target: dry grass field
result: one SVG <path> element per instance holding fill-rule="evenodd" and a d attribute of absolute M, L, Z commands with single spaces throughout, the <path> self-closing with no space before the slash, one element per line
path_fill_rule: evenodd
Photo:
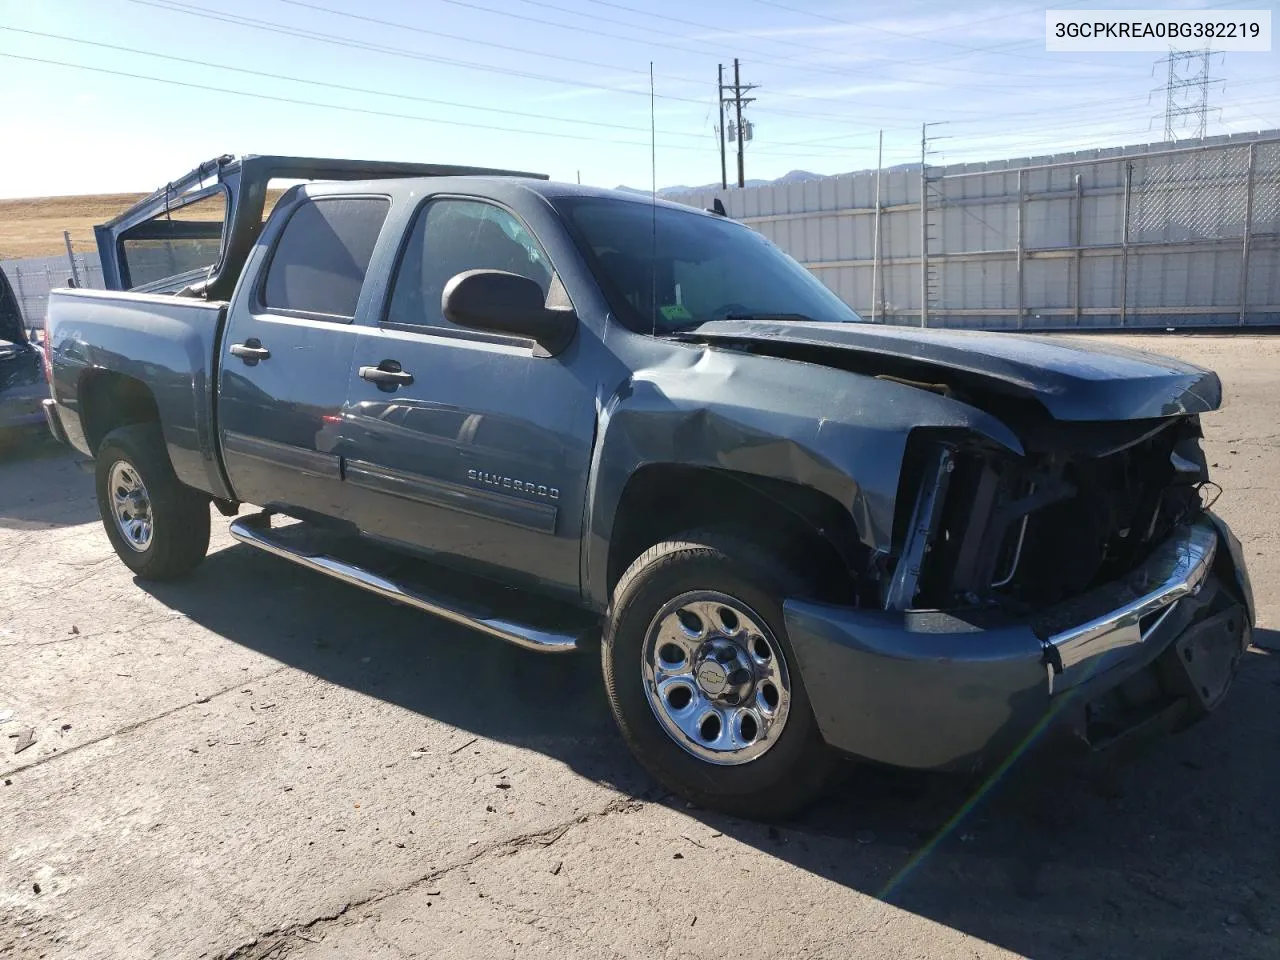
<path fill-rule="evenodd" d="M 0 200 L 0 260 L 58 255 L 65 252 L 63 230 L 69 230 L 78 253 L 94 249 L 93 226 L 111 219 L 145 194 L 104 194 L 99 195 L 71 196 Z"/>
<path fill-rule="evenodd" d="M 63 231 L 70 231 L 76 253 L 96 250 L 93 227 L 112 219 L 146 194 L 130 193 L 14 199 L 0 199 L 0 260 L 52 256 L 65 253 Z M 211 201 L 202 201 L 181 212 L 174 212 L 174 219 L 217 219 L 219 214 L 211 210 Z M 268 189 L 267 214 L 283 192 L 283 188 Z"/>

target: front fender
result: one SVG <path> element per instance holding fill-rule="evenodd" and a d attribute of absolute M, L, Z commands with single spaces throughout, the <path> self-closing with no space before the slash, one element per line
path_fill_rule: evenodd
<path fill-rule="evenodd" d="M 638 370 L 601 407 L 589 482 L 583 577 L 588 601 L 599 609 L 607 605 L 609 544 L 623 492 L 630 477 L 643 465 L 663 464 L 720 469 L 807 486 L 834 499 L 851 513 L 863 544 L 876 551 L 888 550 L 892 533 L 894 506 L 906 444 L 912 429 L 926 427 L 967 430 L 1020 454 L 1021 446 L 1013 431 L 991 415 L 947 397 L 901 383 L 820 366 L 708 347 L 690 350 L 662 367 Z"/>

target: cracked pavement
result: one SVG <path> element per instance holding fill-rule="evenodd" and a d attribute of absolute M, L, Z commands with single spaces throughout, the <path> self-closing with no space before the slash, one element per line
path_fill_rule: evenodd
<path fill-rule="evenodd" d="M 65 451 L 45 446 L 0 466 L 0 709 L 15 712 L 0 728 L 0 958 L 267 958 L 744 957 L 1276 957 L 1280 951 L 1280 825 L 1273 812 L 1280 779 L 1280 607 L 1280 561 L 1271 546 L 1279 503 L 1280 337 L 1107 338 L 1190 358 L 1220 370 L 1229 407 L 1205 419 L 1206 449 L 1224 493 L 1218 506 L 1245 544 L 1263 627 L 1222 710 L 1190 731 L 1113 761 L 1034 751 L 1001 782 L 988 785 L 847 765 L 827 796 L 804 819 L 776 828 L 708 814 L 658 791 L 631 761 L 610 723 L 594 656 L 543 657 L 393 605 L 232 542 L 218 522 L 209 558 L 189 582 L 141 585 L 116 561 L 98 524 L 90 478 Z M 36 744 L 15 755 L 13 733 L 32 727 Z M 967 817 L 953 818 L 977 788 L 983 794 Z"/>

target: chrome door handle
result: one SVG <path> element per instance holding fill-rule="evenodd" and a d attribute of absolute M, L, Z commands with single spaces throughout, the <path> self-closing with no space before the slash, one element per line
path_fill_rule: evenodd
<path fill-rule="evenodd" d="M 248 365 L 252 366 L 262 360 L 268 359 L 271 355 L 269 350 L 261 345 L 260 341 L 255 338 L 251 338 L 245 342 L 230 345 L 229 351 L 232 355 L 241 358 Z"/>
<path fill-rule="evenodd" d="M 381 390 L 392 391 L 401 386 L 407 386 L 414 382 L 413 375 L 403 370 L 398 362 L 393 360 L 385 360 L 376 366 L 360 366 L 358 373 L 361 378 L 378 386 Z"/>

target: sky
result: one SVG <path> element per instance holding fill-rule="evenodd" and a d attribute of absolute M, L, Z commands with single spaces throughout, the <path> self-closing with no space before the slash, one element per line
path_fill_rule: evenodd
<path fill-rule="evenodd" d="M 919 161 L 921 122 L 936 123 L 929 162 L 941 164 L 1163 140 L 1165 70 L 1158 53 L 1046 53 L 1045 9 L 1276 9 L 1276 1 L 1070 0 L 1036 4 L 1021 0 L 337 0 L 0 0 L 0 198 L 150 190 L 217 155 L 257 153 L 472 164 L 549 173 L 555 179 L 613 186 L 703 184 L 719 181 L 716 102 L 717 65 L 740 58 L 742 82 L 759 85 L 745 113 L 755 126 L 745 157 L 748 178 L 775 178 L 796 168 L 826 174 L 874 168 L 882 129 L 885 165 Z M 1214 55 L 1209 134 L 1280 128 L 1280 51 Z"/>

